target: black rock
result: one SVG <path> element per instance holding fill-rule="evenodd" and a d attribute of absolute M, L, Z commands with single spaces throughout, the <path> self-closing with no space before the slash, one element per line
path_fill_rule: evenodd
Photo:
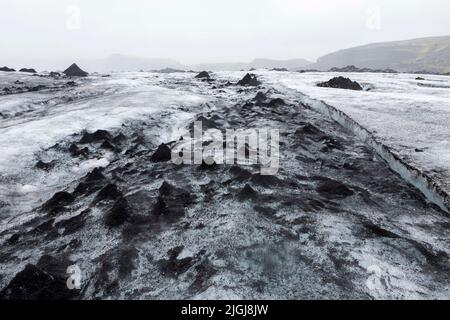
<path fill-rule="evenodd" d="M 187 271 L 194 263 L 193 259 L 192 257 L 188 257 L 181 259 L 177 259 L 178 255 L 180 254 L 183 249 L 183 246 L 179 246 L 171 249 L 168 252 L 169 259 L 163 259 L 158 261 L 160 271 L 163 275 L 175 277 Z"/>
<path fill-rule="evenodd" d="M 87 157 L 89 154 L 89 150 L 87 147 L 80 149 L 79 149 L 77 145 L 72 143 L 69 147 L 68 150 L 70 154 L 74 157 L 81 156 Z"/>
<path fill-rule="evenodd" d="M 171 221 L 175 220 L 180 217 L 184 215 L 184 210 L 186 206 L 193 202 L 193 198 L 190 193 L 183 189 L 174 186 L 164 181 L 159 190 L 159 195 L 156 203 L 153 209 L 153 214 L 158 217 Z"/>
<path fill-rule="evenodd" d="M 53 72 L 53 71 L 49 73 L 49 76 L 52 77 L 59 77 L 62 75 L 58 72 Z"/>
<path fill-rule="evenodd" d="M 300 73 L 313 72 L 320 72 L 319 70 L 315 69 L 304 69 L 296 71 Z"/>
<path fill-rule="evenodd" d="M 17 243 L 20 239 L 20 235 L 17 233 L 13 235 L 7 240 L 8 244 L 13 244 Z"/>
<path fill-rule="evenodd" d="M 99 183 L 105 181 L 106 179 L 102 172 L 102 169 L 100 168 L 95 168 L 85 176 L 84 181 L 90 183 Z"/>
<path fill-rule="evenodd" d="M 258 102 L 262 102 L 268 99 L 267 98 L 267 97 L 263 92 L 259 91 L 256 95 L 253 100 L 256 100 Z"/>
<path fill-rule="evenodd" d="M 125 140 L 126 142 L 126 136 L 121 133 L 120 133 L 114 137 L 112 141 L 116 144 L 120 144 L 124 142 Z"/>
<path fill-rule="evenodd" d="M 57 229 L 63 228 L 64 230 L 63 234 L 66 235 L 71 234 L 79 230 L 84 227 L 86 222 L 86 218 L 90 210 L 88 209 L 73 217 L 65 220 L 59 221 L 59 222 L 55 224 L 55 228 L 59 228 Z"/>
<path fill-rule="evenodd" d="M 309 135 L 316 135 L 323 136 L 324 134 L 324 132 L 319 129 L 315 126 L 310 123 L 306 123 L 304 126 L 296 130 L 295 134 L 296 136 Z"/>
<path fill-rule="evenodd" d="M 51 161 L 47 163 L 42 161 L 43 160 L 39 160 L 36 164 L 36 168 L 47 171 L 51 169 L 55 166 L 56 162 L 57 161 Z"/>
<path fill-rule="evenodd" d="M 123 195 L 122 194 L 118 189 L 116 185 L 112 183 L 110 183 L 100 190 L 96 197 L 95 202 L 96 202 L 104 200 L 114 200 L 119 198 Z"/>
<path fill-rule="evenodd" d="M 350 80 L 349 78 L 345 78 L 341 76 L 340 77 L 336 77 L 326 82 L 323 82 L 316 85 L 319 87 L 323 87 L 336 88 L 354 90 L 363 90 L 363 89 L 360 85 L 360 84 L 355 81 Z"/>
<path fill-rule="evenodd" d="M 83 135 L 79 142 L 79 143 L 84 144 L 90 143 L 99 142 L 103 140 L 108 140 L 113 139 L 111 135 L 108 131 L 104 130 L 97 130 L 96 132 L 90 133 L 86 131 L 84 131 Z"/>
<path fill-rule="evenodd" d="M 131 210 L 127 200 L 125 198 L 121 197 L 114 203 L 114 204 L 110 211 L 108 212 L 106 216 L 105 223 L 108 227 L 116 227 L 122 225 L 130 216 L 130 210 Z"/>
<path fill-rule="evenodd" d="M 281 184 L 281 180 L 279 180 L 276 176 L 270 175 L 253 174 L 251 178 L 251 180 L 254 184 L 259 185 L 265 187 L 271 187 L 276 186 Z"/>
<path fill-rule="evenodd" d="M 376 237 L 390 238 L 393 239 L 400 238 L 400 236 L 392 232 L 381 227 L 376 225 L 369 221 L 364 221 L 363 225 L 370 234 Z"/>
<path fill-rule="evenodd" d="M 166 144 L 162 143 L 162 144 L 158 146 L 157 150 L 154 152 L 150 158 L 151 161 L 156 162 L 162 162 L 169 161 L 171 158 L 171 150 Z"/>
<path fill-rule="evenodd" d="M 241 200 L 253 199 L 254 198 L 257 196 L 257 193 L 250 185 L 246 184 L 243 189 L 239 192 L 238 197 Z"/>
<path fill-rule="evenodd" d="M 274 107 L 282 105 L 286 105 L 285 101 L 283 99 L 279 98 L 273 98 L 275 99 L 271 99 L 267 104 L 268 107 Z"/>
<path fill-rule="evenodd" d="M 360 68 L 359 68 L 353 65 L 349 65 L 341 68 L 337 67 L 334 67 L 329 70 L 331 72 L 343 72 L 366 73 L 364 72 L 371 73 L 398 73 L 397 71 L 389 68 L 383 69 Z"/>
<path fill-rule="evenodd" d="M 109 150 L 111 151 L 115 151 L 116 149 L 116 147 L 111 143 L 107 140 L 105 140 L 101 145 L 100 147 L 103 149 Z"/>
<path fill-rule="evenodd" d="M 29 264 L 11 280 L 7 287 L 0 292 L 0 300 L 69 300 L 77 297 L 79 290 L 70 290 L 67 286 L 67 276 L 66 271 L 71 262 L 67 260 L 59 260 L 50 256 L 43 256 L 36 265 Z"/>
<path fill-rule="evenodd" d="M 63 72 L 66 76 L 72 77 L 73 76 L 84 77 L 88 75 L 88 73 L 79 68 L 74 62 L 72 65 Z"/>
<path fill-rule="evenodd" d="M 417 77 L 415 80 L 421 81 L 425 80 L 425 79 L 421 77 Z"/>
<path fill-rule="evenodd" d="M 210 117 L 212 118 L 207 118 L 202 115 L 200 116 L 199 116 L 194 120 L 197 122 L 201 122 L 202 126 L 202 130 L 205 131 L 209 129 L 215 129 L 220 128 L 220 125 L 217 120 L 220 120 L 220 117 L 216 116 Z M 189 132 L 191 132 L 191 134 L 194 130 L 194 122 L 192 122 L 189 126 Z"/>
<path fill-rule="evenodd" d="M 322 178 L 317 188 L 317 192 L 318 192 L 323 195 L 330 197 L 348 197 L 354 194 L 354 192 L 345 185 L 342 183 L 338 181 L 326 178 Z"/>
<path fill-rule="evenodd" d="M 29 88 L 29 92 L 34 92 L 42 90 L 48 88 L 44 85 L 39 85 Z"/>
<path fill-rule="evenodd" d="M 273 68 L 269 71 L 280 71 L 285 72 L 290 71 L 288 69 L 284 68 Z"/>
<path fill-rule="evenodd" d="M 195 78 L 204 79 L 209 79 L 211 78 L 208 72 L 207 71 L 203 71 L 201 72 L 195 76 Z"/>
<path fill-rule="evenodd" d="M 216 170 L 218 168 L 218 164 L 213 160 L 213 161 L 208 160 L 208 162 L 213 162 L 210 164 L 206 163 L 203 159 L 202 162 L 198 167 L 198 169 L 203 171 L 208 170 Z"/>
<path fill-rule="evenodd" d="M 23 68 L 19 70 L 20 72 L 33 73 L 37 73 L 35 69 L 31 68 Z"/>
<path fill-rule="evenodd" d="M 103 174 L 100 168 L 94 168 L 93 170 L 86 175 L 75 189 L 73 193 L 77 195 L 86 194 L 90 194 L 98 190 L 104 185 L 107 180 L 105 176 Z"/>
<path fill-rule="evenodd" d="M 53 227 L 55 220 L 56 219 L 52 218 L 41 223 L 37 226 L 31 231 L 29 232 L 32 234 L 37 234 L 42 235 L 43 233 L 50 232 L 53 228 Z"/>
<path fill-rule="evenodd" d="M 237 84 L 241 86 L 258 86 L 262 83 L 259 81 L 258 82 L 256 75 L 247 73 Z"/>
<path fill-rule="evenodd" d="M 54 194 L 53 197 L 43 204 L 42 207 L 44 210 L 48 211 L 52 214 L 58 213 L 60 211 L 67 205 L 72 203 L 75 199 L 75 197 L 71 194 L 65 191 L 61 191 Z"/>
<path fill-rule="evenodd" d="M 240 167 L 236 165 L 233 165 L 229 170 L 229 172 L 235 176 L 235 180 L 240 182 L 243 181 L 248 180 L 252 175 L 249 171 Z"/>
<path fill-rule="evenodd" d="M 217 271 L 211 264 L 208 260 L 203 260 L 200 264 L 195 267 L 197 274 L 194 280 L 191 284 L 189 288 L 190 292 L 193 293 L 197 293 L 205 291 L 208 287 L 208 281 L 213 275 L 217 273 Z"/>
<path fill-rule="evenodd" d="M 6 66 L 3 67 L 2 68 L 1 66 L 0 71 L 9 72 L 15 72 L 15 69 L 6 67 Z"/>

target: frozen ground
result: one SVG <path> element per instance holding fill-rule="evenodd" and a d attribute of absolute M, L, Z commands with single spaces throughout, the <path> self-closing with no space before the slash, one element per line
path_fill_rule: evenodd
<path fill-rule="evenodd" d="M 121 74 L 103 78 L 99 76 L 78 80 L 76 86 L 67 86 L 68 79 L 56 79 L 33 76 L 28 74 L 0 72 L 0 92 L 5 88 L 26 86 L 31 87 L 42 85 L 46 87 L 36 92 L 28 92 L 0 96 L 0 198 L 9 201 L 9 207 L 14 206 L 19 211 L 28 211 L 38 201 L 48 196 L 74 178 L 83 176 L 94 167 L 107 165 L 108 157 L 80 162 L 56 171 L 49 175 L 35 172 L 35 158 L 38 151 L 49 148 L 65 137 L 83 130 L 109 129 L 119 127 L 127 121 L 138 119 L 144 120 L 156 114 L 166 120 L 158 125 L 165 126 L 163 131 L 155 129 L 155 139 L 167 141 L 175 128 L 193 114 L 186 111 L 191 107 L 197 107 L 208 100 L 191 93 L 171 90 L 155 86 L 159 79 L 138 73 Z M 11 210 L 0 207 L 0 216 L 5 217 Z M 18 85 L 16 81 L 25 82 Z"/>
<path fill-rule="evenodd" d="M 243 76 L 243 72 L 214 73 L 211 81 L 197 80 L 192 73 L 159 74 L 143 73 L 116 73 L 109 77 L 93 76 L 83 79 L 52 78 L 0 73 L 0 133 L 0 298 L 125 299 L 197 299 L 204 298 L 305 299 L 450 298 L 449 216 L 424 198 L 422 194 L 398 176 L 356 135 L 313 109 L 301 92 L 312 95 L 315 88 L 307 82 L 308 74 L 258 72 L 262 85 L 257 88 L 245 88 L 232 84 Z M 207 128 L 276 128 L 280 130 L 280 169 L 276 176 L 260 176 L 258 166 L 228 165 L 175 165 L 168 161 L 152 161 L 159 144 L 164 143 L 172 147 L 186 142 L 179 140 L 180 132 L 190 129 L 194 119 L 202 120 Z M 66 267 L 78 265 L 82 272 L 81 290 L 69 291 L 66 287 Z M 256 92 L 265 92 L 267 99 L 255 100 Z M 391 81 L 399 87 L 407 80 Z M 312 75 L 319 80 L 332 75 Z M 97 129 L 108 130 L 90 136 Z M 338 93 L 352 98 L 353 93 Z"/>
<path fill-rule="evenodd" d="M 450 195 L 450 76 L 399 74 L 343 73 L 308 73 L 260 72 L 259 74 L 276 87 L 293 89 L 304 94 L 313 99 L 320 100 L 342 111 L 372 133 L 375 137 L 408 163 L 424 172 L 442 187 Z M 341 75 L 348 77 L 362 84 L 366 91 L 357 91 L 317 87 L 316 84 Z M 419 76 L 425 80 L 416 80 Z"/>

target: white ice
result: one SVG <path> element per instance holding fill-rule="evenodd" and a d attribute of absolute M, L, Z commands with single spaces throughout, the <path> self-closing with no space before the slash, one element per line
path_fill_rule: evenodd
<path fill-rule="evenodd" d="M 0 111 L 4 114 L 16 114 L 12 117 L 0 118 L 0 198 L 7 200 L 14 206 L 16 212 L 30 210 L 32 206 L 45 199 L 40 199 L 43 190 L 53 191 L 65 183 L 65 177 L 54 177 L 36 176 L 34 168 L 36 152 L 50 147 L 60 140 L 83 130 L 111 129 L 120 127 L 125 121 L 142 119 L 151 114 L 171 111 L 177 114 L 168 127 L 158 131 L 155 140 L 168 141 L 174 131 L 184 124 L 189 114 L 177 111 L 178 107 L 194 108 L 208 101 L 207 97 L 181 90 L 173 90 L 162 87 L 159 79 L 148 73 L 119 73 L 107 78 L 95 76 L 79 80 L 80 84 L 71 95 L 86 95 L 85 99 L 77 99 L 73 102 L 63 102 L 49 105 L 46 101 L 69 94 L 64 90 L 49 92 L 43 91 L 0 96 Z M 17 80 L 25 81 L 27 85 L 45 84 L 50 87 L 53 82 L 47 79 L 19 73 L 10 73 L 0 72 L 0 88 L 10 86 Z M 85 174 L 94 167 L 107 165 L 107 159 L 102 159 L 94 163 L 89 160 L 70 171 L 72 179 Z"/>
<path fill-rule="evenodd" d="M 421 170 L 438 182 L 443 189 L 450 193 L 450 77 L 433 75 L 399 74 L 356 73 L 303 73 L 258 71 L 258 75 L 262 78 L 265 84 L 272 85 L 280 90 L 290 89 L 304 94 L 313 99 L 320 100 L 344 112 L 363 127 L 367 129 L 380 141 L 392 150 L 408 163 Z M 344 76 L 360 83 L 367 91 L 357 91 L 317 87 L 317 83 L 325 81 L 337 76 Z M 424 80 L 415 80 L 421 76 Z"/>

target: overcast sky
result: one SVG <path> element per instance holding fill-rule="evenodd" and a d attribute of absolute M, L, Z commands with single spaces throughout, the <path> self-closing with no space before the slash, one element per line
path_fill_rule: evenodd
<path fill-rule="evenodd" d="M 445 0 L 227 0 L 40 0 L 0 0 L 0 65 L 43 59 L 53 60 L 68 59 L 103 58 L 114 53 L 119 53 L 154 58 L 172 58 L 186 64 L 202 62 L 222 62 L 249 61 L 255 58 L 273 58 L 277 59 L 304 58 L 315 61 L 321 55 L 340 49 L 373 42 L 450 34 L 450 1 Z"/>

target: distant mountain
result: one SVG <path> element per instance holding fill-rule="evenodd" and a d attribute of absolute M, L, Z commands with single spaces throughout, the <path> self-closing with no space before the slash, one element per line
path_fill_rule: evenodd
<path fill-rule="evenodd" d="M 318 58 L 317 62 L 307 67 L 313 69 L 328 70 L 334 67 L 344 67 L 349 65 L 353 65 L 360 68 L 382 69 L 389 68 L 402 72 L 414 72 L 421 71 L 441 73 L 445 73 L 450 72 L 450 36 L 444 36 L 440 37 L 432 37 L 401 41 L 377 43 L 341 50 Z"/>
<path fill-rule="evenodd" d="M 294 71 L 302 68 L 312 63 L 304 59 L 279 60 L 269 59 L 255 59 L 248 63 L 243 62 L 229 63 L 207 63 L 199 64 L 192 66 L 193 69 L 198 70 L 210 70 L 214 71 L 227 70 L 231 71 L 236 70 L 247 70 L 253 68 L 257 69 L 262 68 L 266 68 L 270 69 L 275 68 L 285 68 Z"/>

